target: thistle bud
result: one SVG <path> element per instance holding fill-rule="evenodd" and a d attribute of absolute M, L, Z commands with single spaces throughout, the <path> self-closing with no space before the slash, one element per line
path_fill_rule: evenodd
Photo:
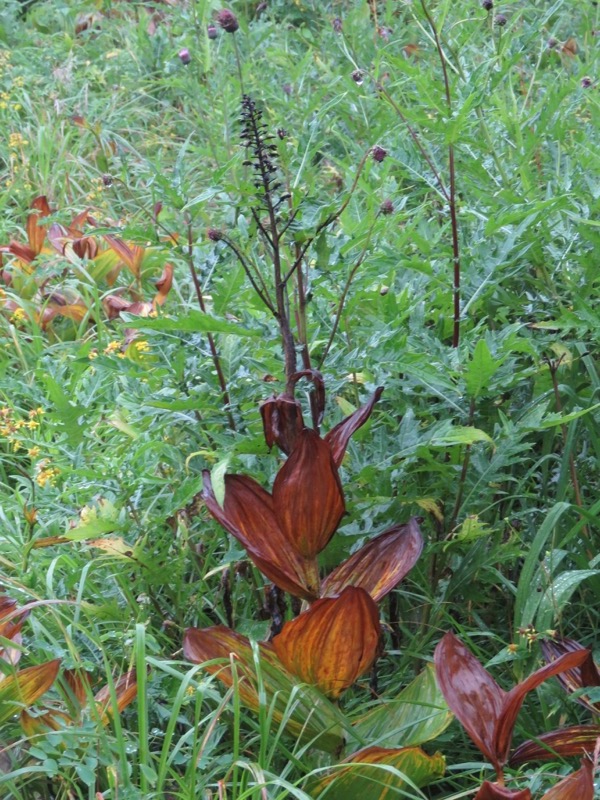
<path fill-rule="evenodd" d="M 225 31 L 229 33 L 235 33 L 239 28 L 239 23 L 234 13 L 227 9 L 223 9 L 217 13 L 216 20 L 220 27 Z"/>
<path fill-rule="evenodd" d="M 218 229 L 210 228 L 207 231 L 207 238 L 212 241 L 215 242 L 221 241 L 223 238 L 223 232 Z"/>
<path fill-rule="evenodd" d="M 493 0 L 482 0 L 481 4 L 483 9 L 487 11 L 490 11 L 493 7 L 494 5 Z"/>
<path fill-rule="evenodd" d="M 500 27 L 504 27 L 507 23 L 507 17 L 503 14 L 497 14 L 494 19 L 494 22 L 496 26 Z"/>
<path fill-rule="evenodd" d="M 552 37 L 548 39 L 547 44 L 547 48 L 551 50 L 556 48 L 559 43 L 557 39 L 553 37 Z"/>
<path fill-rule="evenodd" d="M 180 60 L 181 60 L 182 64 L 187 65 L 189 64 L 191 60 L 191 56 L 188 49 L 184 48 L 179 51 L 178 55 Z"/>
<path fill-rule="evenodd" d="M 352 72 L 351 76 L 354 81 L 358 85 L 362 85 L 364 81 L 363 80 L 363 74 L 361 70 L 357 69 Z"/>
<path fill-rule="evenodd" d="M 386 157 L 387 157 L 388 153 L 383 147 L 377 145 L 372 148 L 371 153 L 373 160 L 379 163 L 383 162 Z"/>
<path fill-rule="evenodd" d="M 217 28 L 213 23 L 207 25 L 207 34 L 209 39 L 213 40 L 217 38 L 218 34 Z"/>
<path fill-rule="evenodd" d="M 591 87 L 593 83 L 592 79 L 588 76 L 586 76 L 581 79 L 581 86 L 583 89 L 587 89 Z"/>
<path fill-rule="evenodd" d="M 391 215 L 394 211 L 394 207 L 392 201 L 388 198 L 381 203 L 380 209 L 380 213 L 384 215 Z"/>
<path fill-rule="evenodd" d="M 332 22 L 333 30 L 337 33 L 341 33 L 342 31 L 342 21 L 339 17 L 335 17 Z"/>

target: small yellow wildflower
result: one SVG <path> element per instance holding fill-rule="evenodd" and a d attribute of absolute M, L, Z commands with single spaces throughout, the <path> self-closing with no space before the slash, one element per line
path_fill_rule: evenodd
<path fill-rule="evenodd" d="M 89 360 L 93 360 L 97 358 L 99 354 L 97 349 L 93 349 L 89 352 L 88 356 Z"/>
<path fill-rule="evenodd" d="M 22 308 L 17 308 L 10 317 L 10 321 L 14 324 L 19 324 L 28 318 L 25 312 Z"/>
<path fill-rule="evenodd" d="M 36 477 L 36 481 L 40 487 L 44 487 L 48 484 L 52 485 L 57 475 L 60 474 L 60 469 L 53 467 L 49 466 L 42 468 Z M 42 463 L 49 463 L 47 462 L 39 462 Z"/>
<path fill-rule="evenodd" d="M 150 346 L 146 340 L 136 340 L 133 344 L 133 346 L 139 354 L 146 353 L 150 351 Z"/>
<path fill-rule="evenodd" d="M 14 453 L 15 452 L 22 448 L 22 443 L 18 440 L 14 439 L 16 440 L 12 440 L 12 445 Z"/>
<path fill-rule="evenodd" d="M 28 429 L 32 430 L 39 427 L 40 423 L 36 420 L 34 419 L 30 419 L 29 421 L 25 423 L 25 425 Z"/>
<path fill-rule="evenodd" d="M 104 354 L 109 355 L 119 350 L 120 348 L 120 343 L 116 341 L 111 341 L 104 350 Z"/>
<path fill-rule="evenodd" d="M 19 133 L 11 133 L 9 137 L 9 147 L 14 149 L 28 145 L 30 143 Z"/>
<path fill-rule="evenodd" d="M 33 448 L 28 449 L 27 453 L 31 458 L 35 458 L 40 455 L 41 451 L 41 449 L 37 446 L 31 447 Z"/>

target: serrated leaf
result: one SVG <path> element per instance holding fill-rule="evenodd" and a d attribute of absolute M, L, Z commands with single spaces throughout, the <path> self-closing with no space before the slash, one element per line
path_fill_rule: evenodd
<path fill-rule="evenodd" d="M 203 332 L 220 333 L 248 337 L 257 337 L 262 334 L 257 331 L 250 331 L 234 323 L 218 319 L 197 310 L 191 310 L 183 316 L 175 317 L 161 317 L 155 318 L 134 316 L 126 314 L 121 314 L 128 328 L 169 332 L 194 333 Z"/>
<path fill-rule="evenodd" d="M 467 392 L 472 398 L 477 398 L 488 388 L 490 380 L 498 369 L 502 362 L 493 358 L 484 339 L 480 339 L 475 347 L 472 357 L 468 364 L 465 376 L 465 381 Z"/>

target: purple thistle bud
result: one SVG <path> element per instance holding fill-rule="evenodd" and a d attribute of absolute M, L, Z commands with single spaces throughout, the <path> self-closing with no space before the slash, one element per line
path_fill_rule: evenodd
<path fill-rule="evenodd" d="M 507 23 L 507 17 L 503 14 L 497 14 L 494 19 L 494 24 L 500 27 L 504 27 Z"/>
<path fill-rule="evenodd" d="M 487 11 L 490 11 L 493 7 L 494 5 L 493 0 L 482 0 L 481 4 L 483 9 Z"/>
<path fill-rule="evenodd" d="M 581 79 L 581 86 L 583 89 L 587 89 L 591 87 L 593 85 L 593 81 L 592 80 L 589 76 L 586 76 Z"/>
<path fill-rule="evenodd" d="M 239 28 L 239 24 L 237 18 L 233 12 L 227 9 L 222 9 L 217 14 L 216 18 L 217 22 L 223 30 L 229 33 L 235 33 Z"/>
<path fill-rule="evenodd" d="M 362 85 L 363 81 L 363 74 L 361 70 L 357 69 L 352 72 L 351 76 L 357 85 Z"/>
<path fill-rule="evenodd" d="M 282 86 L 283 91 L 286 95 L 291 96 L 292 92 L 292 85 L 288 83 L 284 83 Z"/>
<path fill-rule="evenodd" d="M 214 24 L 210 23 L 207 27 L 207 34 L 209 39 L 213 40 L 217 38 L 218 34 L 217 28 Z"/>
<path fill-rule="evenodd" d="M 332 22 L 333 30 L 337 33 L 341 33 L 342 31 L 342 21 L 339 17 L 335 17 Z"/>
<path fill-rule="evenodd" d="M 394 211 L 393 202 L 388 198 L 383 201 L 380 207 L 380 213 L 384 215 L 391 215 Z"/>
<path fill-rule="evenodd" d="M 182 64 L 186 65 L 190 63 L 191 59 L 191 56 L 188 49 L 184 48 L 179 51 L 178 55 L 182 63 Z"/>
<path fill-rule="evenodd" d="M 557 39 L 553 37 L 552 37 L 548 39 L 547 44 L 547 48 L 551 50 L 557 47 L 558 43 L 559 43 Z"/>
<path fill-rule="evenodd" d="M 380 146 L 376 144 L 372 149 L 371 153 L 373 160 L 379 163 L 383 162 L 388 154 L 387 150 Z"/>
<path fill-rule="evenodd" d="M 218 229 L 210 228 L 207 231 L 207 235 L 208 239 L 214 242 L 222 241 L 224 235 L 222 231 Z"/>

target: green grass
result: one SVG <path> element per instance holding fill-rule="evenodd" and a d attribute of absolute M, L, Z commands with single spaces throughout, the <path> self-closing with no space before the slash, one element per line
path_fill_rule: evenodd
<path fill-rule="evenodd" d="M 430 0 L 428 4 L 446 54 L 452 110 L 448 112 L 440 59 L 420 3 L 378 1 L 376 26 L 363 0 L 272 0 L 262 12 L 254 0 L 231 0 L 241 30 L 209 40 L 205 27 L 221 4 L 208 0 L 167 3 L 72 0 L 5 2 L 0 10 L 0 117 L 0 244 L 24 240 L 30 200 L 45 193 L 61 225 L 88 207 L 101 228 L 150 248 L 138 282 L 124 269 L 112 286 L 85 263 L 67 263 L 49 251 L 26 276 L 2 253 L 13 280 L 0 299 L 21 303 L 25 315 L 0 312 L 0 569 L 1 585 L 21 604 L 41 599 L 24 626 L 23 667 L 60 657 L 65 668 L 86 670 L 96 688 L 113 682 L 134 666 L 140 679 L 137 699 L 105 727 L 90 710 L 75 724 L 27 738 L 14 718 L 0 732 L 0 788 L 9 800 L 178 798 L 307 798 L 311 780 L 337 760 L 288 734 L 265 699 L 257 715 L 244 708 L 238 693 L 182 658 L 183 629 L 229 623 L 256 641 L 269 635 L 262 576 L 198 501 L 202 470 L 223 462 L 269 486 L 281 460 L 264 445 L 258 403 L 283 388 L 283 360 L 277 328 L 229 247 L 208 237 L 207 229 L 219 229 L 271 279 L 251 211 L 255 191 L 239 140 L 241 89 L 261 105 L 297 215 L 291 230 L 298 246 L 348 198 L 347 208 L 307 251 L 307 340 L 313 366 L 321 364 L 327 390 L 326 431 L 382 384 L 386 390 L 370 422 L 355 435 L 341 470 L 348 512 L 321 562 L 328 570 L 374 534 L 415 515 L 423 518 L 424 555 L 382 610 L 386 651 L 378 663 L 378 696 L 389 701 L 429 662 L 442 632 L 456 630 L 505 687 L 529 673 L 540 660 L 539 647 L 518 629 L 555 630 L 597 647 L 600 419 L 598 361 L 599 60 L 600 6 L 569 0 L 507 0 L 488 15 L 475 0 Z M 446 755 L 446 777 L 407 796 L 446 799 L 468 796 L 491 773 L 456 722 L 424 749 Z M 101 301 L 115 290 L 151 299 L 166 261 L 176 276 L 158 323 L 132 319 L 148 348 L 124 347 L 129 322 L 105 319 Z M 566 722 L 591 721 L 552 681 L 528 698 L 517 724 L 515 744 Z M 79 323 L 59 316 L 45 331 L 38 325 L 34 282 L 48 279 L 51 288 L 83 298 L 90 312 Z M 461 274 L 460 344 L 453 348 L 452 229 L 447 200 L 449 144 L 454 147 Z M 514 786 L 530 786 L 536 798 L 576 763 L 556 761 L 519 770 Z M 343 709 L 357 717 L 370 705 L 369 676 L 364 676 L 342 699 Z M 228 416 L 207 335 L 212 334 L 231 401 Z M 189 262 L 195 267 L 211 319 L 200 318 Z M 68 687 L 62 678 L 39 703 L 69 703 Z M 362 158 L 376 144 L 389 153 L 381 164 L 368 156 L 352 191 Z M 39 421 L 39 426 L 6 427 L 6 421 Z M 299 398 L 308 410 L 308 385 L 300 384 Z M 35 546 L 73 532 L 72 541 Z M 192 58 L 185 66 L 177 55 L 185 46 Z M 505 27 L 493 24 L 494 13 L 507 15 Z M 394 213 L 378 213 L 388 199 Z"/>

